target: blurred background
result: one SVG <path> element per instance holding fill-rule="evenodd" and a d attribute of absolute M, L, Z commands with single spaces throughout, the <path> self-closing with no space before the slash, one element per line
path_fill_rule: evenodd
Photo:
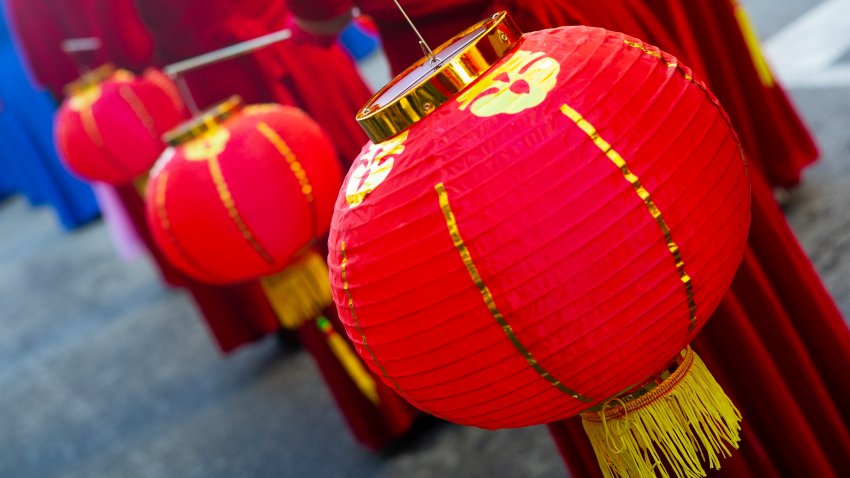
<path fill-rule="evenodd" d="M 411 430 L 375 452 L 356 443 L 312 356 L 288 338 L 270 334 L 224 356 L 187 291 L 165 286 L 154 262 L 129 244 L 116 248 L 116 234 L 85 204 L 69 218 L 62 215 L 60 199 L 26 197 L 10 178 L 21 147 L 7 108 L 0 136 L 0 185 L 7 185 L 0 207 L 0 477 L 239 477 L 284 476 L 359 477 L 556 477 L 568 474 L 545 426 L 494 432 L 462 427 L 423 417 L 417 418 Z M 841 311 L 850 315 L 850 56 L 850 0 L 746 0 L 742 3 L 749 13 L 768 62 L 812 132 L 822 153 L 819 162 L 806 169 L 800 186 L 777 189 L 776 194 L 793 229 Z M 390 78 L 389 64 L 368 25 L 347 46 L 372 91 Z M 3 65 L 0 116 L 20 82 Z M 51 133 L 31 138 L 29 148 L 53 149 Z M 51 98 L 41 92 L 45 106 L 58 99 L 56 90 Z"/>

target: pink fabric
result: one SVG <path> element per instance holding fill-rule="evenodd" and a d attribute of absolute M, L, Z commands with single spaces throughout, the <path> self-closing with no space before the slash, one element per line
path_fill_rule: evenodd
<path fill-rule="evenodd" d="M 92 183 L 92 187 L 101 211 L 103 219 L 109 232 L 114 246 L 119 256 L 126 261 L 133 261 L 147 254 L 147 250 L 145 245 L 136 231 L 113 186 L 101 183 Z"/>

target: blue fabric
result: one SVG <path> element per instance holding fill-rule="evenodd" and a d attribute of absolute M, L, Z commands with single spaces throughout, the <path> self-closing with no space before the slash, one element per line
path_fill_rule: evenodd
<path fill-rule="evenodd" d="M 339 38 L 344 47 L 352 56 L 356 60 L 360 60 L 368 56 L 376 50 L 379 45 L 379 41 L 377 37 L 363 30 L 354 20 L 341 32 Z"/>
<path fill-rule="evenodd" d="M 29 79 L 9 33 L 5 12 L 0 10 L 0 197 L 16 192 L 26 195 L 32 205 L 49 205 L 55 210 L 63 227 L 70 229 L 90 221 L 99 215 L 98 207 L 91 189 L 84 183 L 72 176 L 59 161 L 53 142 L 52 123 L 56 107 L 53 101 L 46 92 L 35 89 Z"/>

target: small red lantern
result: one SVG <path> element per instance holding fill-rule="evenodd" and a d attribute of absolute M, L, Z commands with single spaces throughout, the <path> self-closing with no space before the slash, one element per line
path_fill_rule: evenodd
<path fill-rule="evenodd" d="M 170 134 L 170 145 L 152 172 L 147 193 L 147 214 L 153 235 L 162 252 L 178 267 L 189 275 L 207 283 L 225 284 L 272 275 L 282 270 L 315 239 L 327 233 L 334 202 L 341 180 L 341 173 L 334 148 L 316 123 L 299 109 L 280 105 L 257 105 L 242 107 L 241 100 L 233 97 Z"/>
<path fill-rule="evenodd" d="M 737 139 L 722 108 L 706 87 L 672 57 L 634 38 L 596 28 L 568 27 L 522 35 L 502 13 L 471 28 L 436 50 L 435 60 L 423 59 L 379 92 L 357 117 L 372 139 L 352 166 L 336 205 L 329 242 L 332 287 L 339 314 L 363 359 L 391 386 L 422 410 L 458 423 L 492 429 L 540 424 L 582 414 L 607 476 L 654 476 L 655 467 L 671 467 L 676 474 L 703 473 L 700 455 L 712 466 L 738 441 L 740 415 L 688 346 L 728 289 L 744 250 L 749 221 L 749 186 Z"/>
<path fill-rule="evenodd" d="M 148 70 L 140 78 L 125 70 L 116 70 L 109 64 L 92 71 L 68 87 L 69 95 L 57 113 L 55 131 L 60 151 L 69 169 L 85 179 L 120 185 L 128 183 L 148 171 L 165 147 L 161 136 L 185 119 L 185 108 L 172 82 L 158 70 Z"/>

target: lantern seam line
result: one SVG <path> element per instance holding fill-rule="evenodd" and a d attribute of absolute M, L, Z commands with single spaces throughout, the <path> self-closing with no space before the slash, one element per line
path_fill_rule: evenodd
<path fill-rule="evenodd" d="M 497 306 L 494 298 L 489 288 L 483 280 L 460 233 L 456 218 L 450 204 L 447 192 L 443 183 L 439 183 L 434 186 L 437 193 L 440 206 L 451 238 L 473 282 L 478 289 L 486 306 L 496 322 L 501 328 L 504 334 L 535 372 L 557 389 L 579 401 L 590 403 L 591 399 L 567 387 L 542 366 L 515 334 L 512 327 L 506 320 Z"/>
<path fill-rule="evenodd" d="M 155 137 L 157 136 L 154 130 L 154 124 L 153 119 L 146 107 L 135 93 L 135 92 L 126 86 L 119 87 L 119 94 L 122 98 L 130 107 L 141 122 L 153 135 Z"/>
<path fill-rule="evenodd" d="M 167 185 L 169 176 L 167 171 L 163 171 L 157 177 L 153 186 L 155 189 L 155 209 L 161 226 L 163 230 L 168 236 L 173 245 L 182 252 L 182 257 L 195 268 L 211 276 L 217 276 L 195 261 L 188 252 L 182 245 L 172 229 L 165 202 L 166 198 Z"/>
<path fill-rule="evenodd" d="M 689 327 L 688 332 L 692 332 L 696 324 L 696 306 L 692 281 L 685 269 L 685 265 L 678 244 L 673 240 L 671 231 L 660 210 L 653 200 L 648 190 L 642 185 L 638 176 L 632 172 L 624 158 L 603 138 L 599 134 L 598 130 L 578 112 L 569 105 L 565 104 L 560 107 L 561 112 L 576 124 L 621 172 L 624 178 L 633 188 L 657 224 L 663 235 L 668 250 L 672 256 L 681 282 L 685 289 L 689 313 Z"/>
<path fill-rule="evenodd" d="M 287 163 L 292 173 L 300 186 L 300 190 L 304 196 L 310 210 L 312 230 L 314 238 L 318 235 L 318 214 L 315 203 L 313 193 L 313 188 L 306 171 L 298 160 L 297 157 L 284 139 L 273 130 L 266 122 L 260 121 L 255 128 L 272 144 Z"/>
<path fill-rule="evenodd" d="M 274 265 L 274 258 L 261 246 L 240 215 L 222 172 L 218 157 L 217 155 L 212 157 L 207 161 L 209 170 L 220 199 L 228 214 L 235 224 L 241 233 L 243 237 L 260 256 L 269 264 Z"/>
<path fill-rule="evenodd" d="M 159 88 L 169 98 L 176 110 L 183 111 L 185 107 L 179 93 L 173 83 L 171 83 L 165 79 L 166 77 L 158 73 L 156 74 L 148 74 L 143 77 Z"/>
<path fill-rule="evenodd" d="M 361 327 L 355 311 L 353 299 L 350 289 L 347 266 L 348 262 L 348 256 L 346 250 L 346 244 L 343 240 L 340 247 L 341 253 L 341 276 L 343 283 L 343 289 L 346 294 L 347 303 L 353 319 L 355 328 L 360 335 L 363 343 L 363 347 L 368 351 L 373 361 L 383 375 L 403 397 L 416 406 L 426 412 L 435 416 L 440 417 L 441 416 L 429 410 L 407 394 L 399 385 L 388 373 L 378 360 L 376 355 L 368 343 L 364 332 Z"/>
<path fill-rule="evenodd" d="M 92 106 L 90 104 L 80 111 L 81 118 L 85 130 L 87 134 L 99 149 L 104 147 L 104 142 L 95 118 Z"/>
<path fill-rule="evenodd" d="M 87 135 L 94 143 L 97 148 L 102 150 L 106 149 L 103 137 L 96 120 L 93 109 L 94 103 L 98 101 L 102 94 L 102 89 L 98 86 L 97 94 L 97 98 L 83 108 L 79 110 L 80 117 L 85 131 Z M 111 154 L 106 153 L 107 159 L 106 163 L 112 170 L 117 172 L 122 175 L 129 172 L 119 161 L 109 161 Z"/>

